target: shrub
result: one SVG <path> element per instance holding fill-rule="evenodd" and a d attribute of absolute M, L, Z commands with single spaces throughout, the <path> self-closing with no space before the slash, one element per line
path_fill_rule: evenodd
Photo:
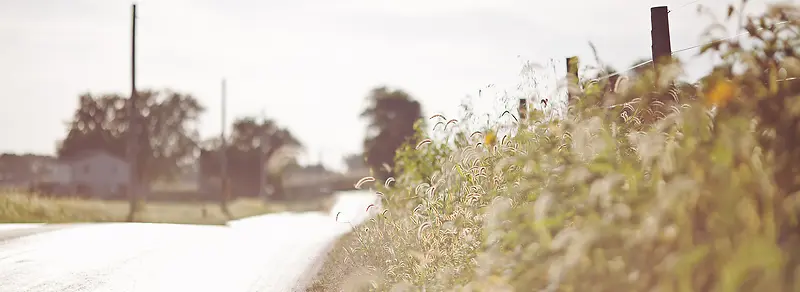
<path fill-rule="evenodd" d="M 418 287 L 428 290 L 535 291 L 800 291 L 800 192 L 800 149 L 794 146 L 800 134 L 800 86 L 789 78 L 800 76 L 800 10 L 795 6 L 774 5 L 762 16 L 747 20 L 747 46 L 735 39 L 715 42 L 702 50 L 721 54 L 724 61 L 702 80 L 698 91 L 672 85 L 681 65 L 665 63 L 663 71 L 645 71 L 618 93 L 585 92 L 565 120 L 546 120 L 534 112 L 515 137 L 495 146 L 479 144 L 462 134 L 454 150 L 435 142 L 419 149 L 410 144 L 397 154 L 399 174 L 396 185 L 382 188 L 385 211 L 339 243 L 317 285 L 346 290 L 384 290 Z M 596 106 L 610 101 L 626 105 L 610 109 Z"/>

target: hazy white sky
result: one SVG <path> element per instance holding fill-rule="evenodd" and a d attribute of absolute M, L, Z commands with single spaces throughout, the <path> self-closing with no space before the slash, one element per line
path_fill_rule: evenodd
<path fill-rule="evenodd" d="M 220 132 L 220 82 L 224 76 L 228 81 L 228 118 L 264 113 L 290 129 L 305 145 L 312 162 L 322 153 L 326 165 L 338 165 L 343 154 L 360 151 L 366 122 L 357 119 L 370 88 L 382 84 L 404 89 L 421 101 L 426 114 L 441 113 L 454 115 L 462 98 L 491 83 L 513 90 L 518 81 L 523 59 L 539 62 L 578 54 L 585 63 L 593 59 L 587 42 L 594 41 L 603 60 L 619 68 L 627 67 L 636 59 L 650 56 L 650 6 L 668 5 L 673 11 L 670 15 L 673 51 L 705 41 L 699 37 L 711 20 L 696 13 L 696 4 L 707 5 L 721 15 L 732 0 L 701 0 L 682 8 L 693 0 L 380 0 L 234 0 L 139 0 L 138 5 L 137 88 L 170 88 L 195 95 L 208 109 L 201 122 L 201 134 L 207 138 Z M 112 0 L 0 0 L 0 152 L 54 153 L 56 141 L 65 137 L 65 122 L 72 116 L 79 93 L 130 92 L 130 1 Z M 690 75 L 696 76 L 709 68 L 709 58 L 699 58 L 690 66 Z M 750 0 L 748 11 L 761 11 L 766 0 Z M 689 61 L 693 50 L 678 56 Z"/>

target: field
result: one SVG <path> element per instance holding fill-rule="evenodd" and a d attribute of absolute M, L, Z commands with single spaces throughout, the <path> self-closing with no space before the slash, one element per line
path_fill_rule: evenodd
<path fill-rule="evenodd" d="M 566 115 L 555 118 L 538 109 L 517 124 L 518 132 L 512 137 L 500 138 L 498 124 L 481 130 L 450 133 L 448 142 L 410 143 L 396 152 L 395 183 L 386 188 L 379 177 L 373 186 L 383 194 L 383 210 L 377 210 L 374 218 L 337 242 L 310 291 L 697 291 L 800 291 L 800 167 L 800 82 L 800 6 L 776 5 L 758 18 L 743 18 L 748 37 L 723 39 L 704 47 L 702 52 L 722 58 L 710 74 L 693 85 L 677 81 L 683 65 L 677 62 L 658 62 L 659 71 L 652 67 L 634 73 L 624 85 L 580 81 L 569 89 L 576 98 Z M 419 129 L 414 141 L 424 141 L 430 134 Z M 738 19 L 736 8 L 731 7 L 728 18 Z"/>
<path fill-rule="evenodd" d="M 49 198 L 17 193 L 0 193 L 0 223 L 42 223 L 93 222 L 124 222 L 128 214 L 128 201 L 67 198 Z M 193 224 L 224 224 L 228 219 L 221 211 L 219 205 L 212 202 L 170 202 L 159 201 L 146 203 L 143 208 L 137 213 L 135 221 L 140 222 Z M 265 203 L 261 200 L 248 198 L 235 200 L 229 203 L 229 209 L 234 219 L 263 214 L 288 211 L 311 211 L 326 210 L 332 203 L 332 199 L 329 195 L 315 199 L 291 201 L 271 202 Z"/>

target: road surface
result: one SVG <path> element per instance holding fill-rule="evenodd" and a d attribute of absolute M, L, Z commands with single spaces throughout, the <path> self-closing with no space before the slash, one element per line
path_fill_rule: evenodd
<path fill-rule="evenodd" d="M 56 225 L 0 225 L 0 292 L 57 292 L 120 291 L 222 291 L 226 292 L 251 291 L 302 291 L 311 279 L 309 272 L 319 266 L 322 256 L 339 236 L 352 230 L 348 221 L 355 225 L 369 216 L 366 207 L 376 199 L 364 192 L 342 195 L 330 212 L 291 213 L 273 214 L 229 222 L 228 226 L 209 226 L 131 223 Z"/>

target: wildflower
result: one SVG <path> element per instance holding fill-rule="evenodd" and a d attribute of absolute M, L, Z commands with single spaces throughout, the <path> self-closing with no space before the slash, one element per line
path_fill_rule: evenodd
<path fill-rule="evenodd" d="M 484 138 L 484 146 L 485 144 L 488 148 L 489 147 L 493 146 L 496 142 L 497 138 L 496 134 L 494 130 L 490 129 L 491 130 L 487 130 L 485 135 Z"/>
<path fill-rule="evenodd" d="M 726 80 L 717 82 L 713 85 L 706 95 L 709 104 L 719 106 L 723 106 L 734 96 L 736 88 L 732 81 Z"/>

